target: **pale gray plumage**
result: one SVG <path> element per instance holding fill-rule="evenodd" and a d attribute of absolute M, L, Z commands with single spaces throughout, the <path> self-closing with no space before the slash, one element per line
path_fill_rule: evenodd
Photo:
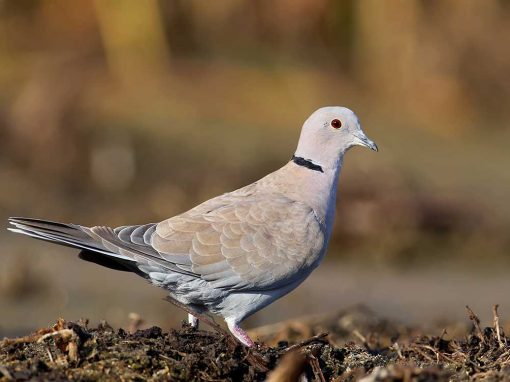
<path fill-rule="evenodd" d="M 224 317 L 232 333 L 245 345 L 252 346 L 252 340 L 237 326 L 243 319 L 287 293 L 301 283 L 320 262 L 325 252 L 332 228 L 338 178 L 345 151 L 356 144 L 378 149 L 362 132 L 357 117 L 348 109 L 340 107 L 320 108 L 304 124 L 296 155 L 301 160 L 295 160 L 251 185 L 209 200 L 186 212 L 158 223 L 112 228 L 100 226 L 90 228 L 71 224 L 65 224 L 26 218 L 10 218 L 11 230 L 41 239 L 98 253 L 92 260 L 106 266 L 106 256 L 122 267 L 142 275 L 155 284 L 168 290 L 171 296 L 197 314 L 206 311 Z M 333 119 L 341 121 L 341 128 L 331 127 Z"/>

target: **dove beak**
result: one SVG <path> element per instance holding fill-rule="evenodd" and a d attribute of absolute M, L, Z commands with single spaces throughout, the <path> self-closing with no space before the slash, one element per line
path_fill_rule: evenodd
<path fill-rule="evenodd" d="M 364 135 L 360 135 L 358 136 L 356 135 L 354 140 L 354 144 L 366 147 L 372 150 L 377 152 L 378 150 L 378 148 L 375 142 L 374 142 Z"/>

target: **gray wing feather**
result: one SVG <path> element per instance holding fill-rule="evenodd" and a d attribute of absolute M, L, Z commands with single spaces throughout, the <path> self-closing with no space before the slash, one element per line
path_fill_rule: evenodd
<path fill-rule="evenodd" d="M 169 271 L 188 275 L 195 276 L 192 272 L 186 269 L 166 260 L 153 248 L 142 239 L 145 237 L 150 237 L 150 234 L 146 236 L 146 234 L 155 231 L 156 224 L 152 223 L 139 226 L 125 226 L 112 229 L 108 227 L 98 226 L 89 229 L 90 233 L 97 241 L 101 242 L 102 246 L 110 251 L 120 254 L 138 263 L 138 267 L 140 270 L 156 268 L 167 272 Z"/>
<path fill-rule="evenodd" d="M 257 290 L 272 289 L 292 282 L 313 268 L 323 251 L 325 236 L 324 231 L 311 208 L 303 204 L 279 195 L 237 199 L 228 194 L 221 197 L 223 202 L 213 199 L 210 206 L 203 205 L 186 213 L 159 223 L 152 237 L 151 246 L 166 260 L 191 266 L 187 269 L 216 287 L 243 290 Z"/>

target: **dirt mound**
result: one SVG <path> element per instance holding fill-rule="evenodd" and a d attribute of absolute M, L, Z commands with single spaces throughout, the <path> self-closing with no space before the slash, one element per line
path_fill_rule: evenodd
<path fill-rule="evenodd" d="M 497 379 L 510 377 L 510 339 L 504 336 L 495 310 L 495 326 L 482 329 L 476 316 L 470 312 L 474 329 L 462 339 L 446 339 L 446 332 L 439 336 L 414 335 L 415 331 L 366 315 L 343 313 L 320 323 L 316 320 L 303 320 L 298 324 L 288 325 L 279 333 L 265 334 L 266 341 L 275 345 L 258 344 L 256 350 L 248 350 L 222 334 L 194 329 L 185 324 L 180 329 L 164 333 L 158 326 L 129 333 L 122 329 L 115 330 L 104 322 L 96 328 L 89 328 L 86 321 L 70 322 L 59 320 L 53 327 L 44 329 L 23 338 L 5 339 L 0 342 L 0 380 L 100 380 L 245 381 L 292 381 L 304 373 L 309 381 L 348 381 L 363 378 L 367 381 L 407 381 Z M 278 339 L 283 333 L 295 340 L 304 334 L 313 336 L 292 345 Z M 357 343 L 341 341 L 349 335 L 359 338 Z M 329 328 L 330 336 L 316 332 L 325 327 Z"/>

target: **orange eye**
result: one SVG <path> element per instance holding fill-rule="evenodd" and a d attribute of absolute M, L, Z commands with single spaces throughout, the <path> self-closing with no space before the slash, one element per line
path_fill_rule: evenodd
<path fill-rule="evenodd" d="M 341 121 L 337 119 L 333 119 L 331 122 L 331 126 L 336 129 L 339 129 L 342 125 Z"/>

